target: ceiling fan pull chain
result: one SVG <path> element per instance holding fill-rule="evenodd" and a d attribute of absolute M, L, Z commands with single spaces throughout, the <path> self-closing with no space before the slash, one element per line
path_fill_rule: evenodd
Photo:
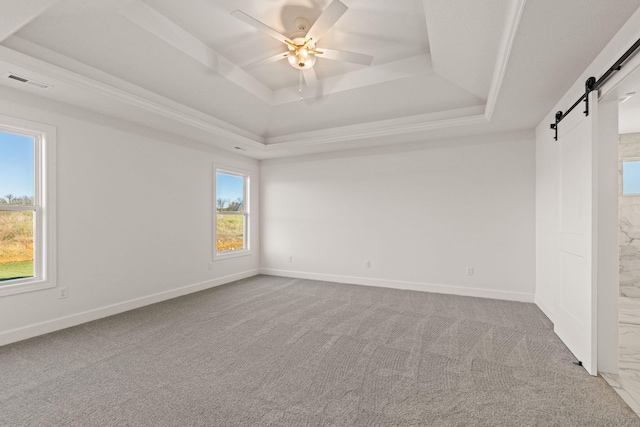
<path fill-rule="evenodd" d="M 302 69 L 299 74 L 299 87 L 300 101 L 303 101 L 302 90 L 302 86 L 303 76 Z"/>

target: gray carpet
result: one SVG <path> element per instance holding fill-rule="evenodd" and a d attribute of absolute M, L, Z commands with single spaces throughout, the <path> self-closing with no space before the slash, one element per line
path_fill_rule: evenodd
<path fill-rule="evenodd" d="M 0 426 L 466 426 L 640 426 L 640 421 L 602 378 L 589 377 L 553 332 L 549 320 L 532 304 L 273 277 L 259 276 L 0 348 Z"/>

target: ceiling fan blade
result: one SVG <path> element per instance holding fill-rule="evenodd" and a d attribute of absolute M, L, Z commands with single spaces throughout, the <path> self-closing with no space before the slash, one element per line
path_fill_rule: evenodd
<path fill-rule="evenodd" d="M 246 70 L 250 70 L 263 65 L 271 64 L 286 58 L 289 54 L 289 52 L 285 52 L 267 57 L 251 63 L 245 65 L 241 67 Z"/>
<path fill-rule="evenodd" d="M 240 20 L 248 24 L 270 36 L 283 43 L 289 45 L 294 43 L 286 37 L 270 27 L 254 18 L 239 10 L 236 10 L 231 13 L 231 15 Z"/>
<path fill-rule="evenodd" d="M 313 68 L 308 68 L 310 69 L 302 70 L 302 73 L 306 84 L 308 87 L 313 88 L 317 87 L 318 82 L 317 79 L 316 74 Z"/>
<path fill-rule="evenodd" d="M 322 53 L 317 55 L 318 58 L 324 58 L 328 59 L 348 62 L 355 63 L 363 65 L 370 65 L 375 57 L 369 55 L 358 53 L 346 51 L 337 50 L 333 49 L 327 49 L 321 48 L 317 50 Z"/>
<path fill-rule="evenodd" d="M 305 37 L 305 39 L 312 39 L 315 44 L 340 18 L 346 11 L 348 7 L 338 0 L 333 0 L 333 2 L 328 6 L 314 23 Z"/>

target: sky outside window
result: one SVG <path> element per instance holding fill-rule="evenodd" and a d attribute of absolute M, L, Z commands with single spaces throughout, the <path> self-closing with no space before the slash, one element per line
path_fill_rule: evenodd
<path fill-rule="evenodd" d="M 640 194 L 640 160 L 633 161 L 623 161 L 623 194 L 625 195 Z"/>
<path fill-rule="evenodd" d="M 240 176 L 227 174 L 219 172 L 216 175 L 216 195 L 217 199 L 223 199 L 233 203 L 238 200 L 244 201 L 244 177 Z"/>
<path fill-rule="evenodd" d="M 33 199 L 34 195 L 34 151 L 35 145 L 33 137 L 21 135 L 0 131 L 0 198 L 6 198 L 7 194 L 16 197 L 27 196 Z"/>

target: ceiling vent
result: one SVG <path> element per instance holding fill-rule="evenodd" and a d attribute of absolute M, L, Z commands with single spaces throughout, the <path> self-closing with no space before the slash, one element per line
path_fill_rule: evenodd
<path fill-rule="evenodd" d="M 18 75 L 13 73 L 6 73 L 5 76 L 6 78 L 11 79 L 15 81 L 43 89 L 47 89 L 52 87 L 53 86 L 49 85 L 21 76 Z"/>

